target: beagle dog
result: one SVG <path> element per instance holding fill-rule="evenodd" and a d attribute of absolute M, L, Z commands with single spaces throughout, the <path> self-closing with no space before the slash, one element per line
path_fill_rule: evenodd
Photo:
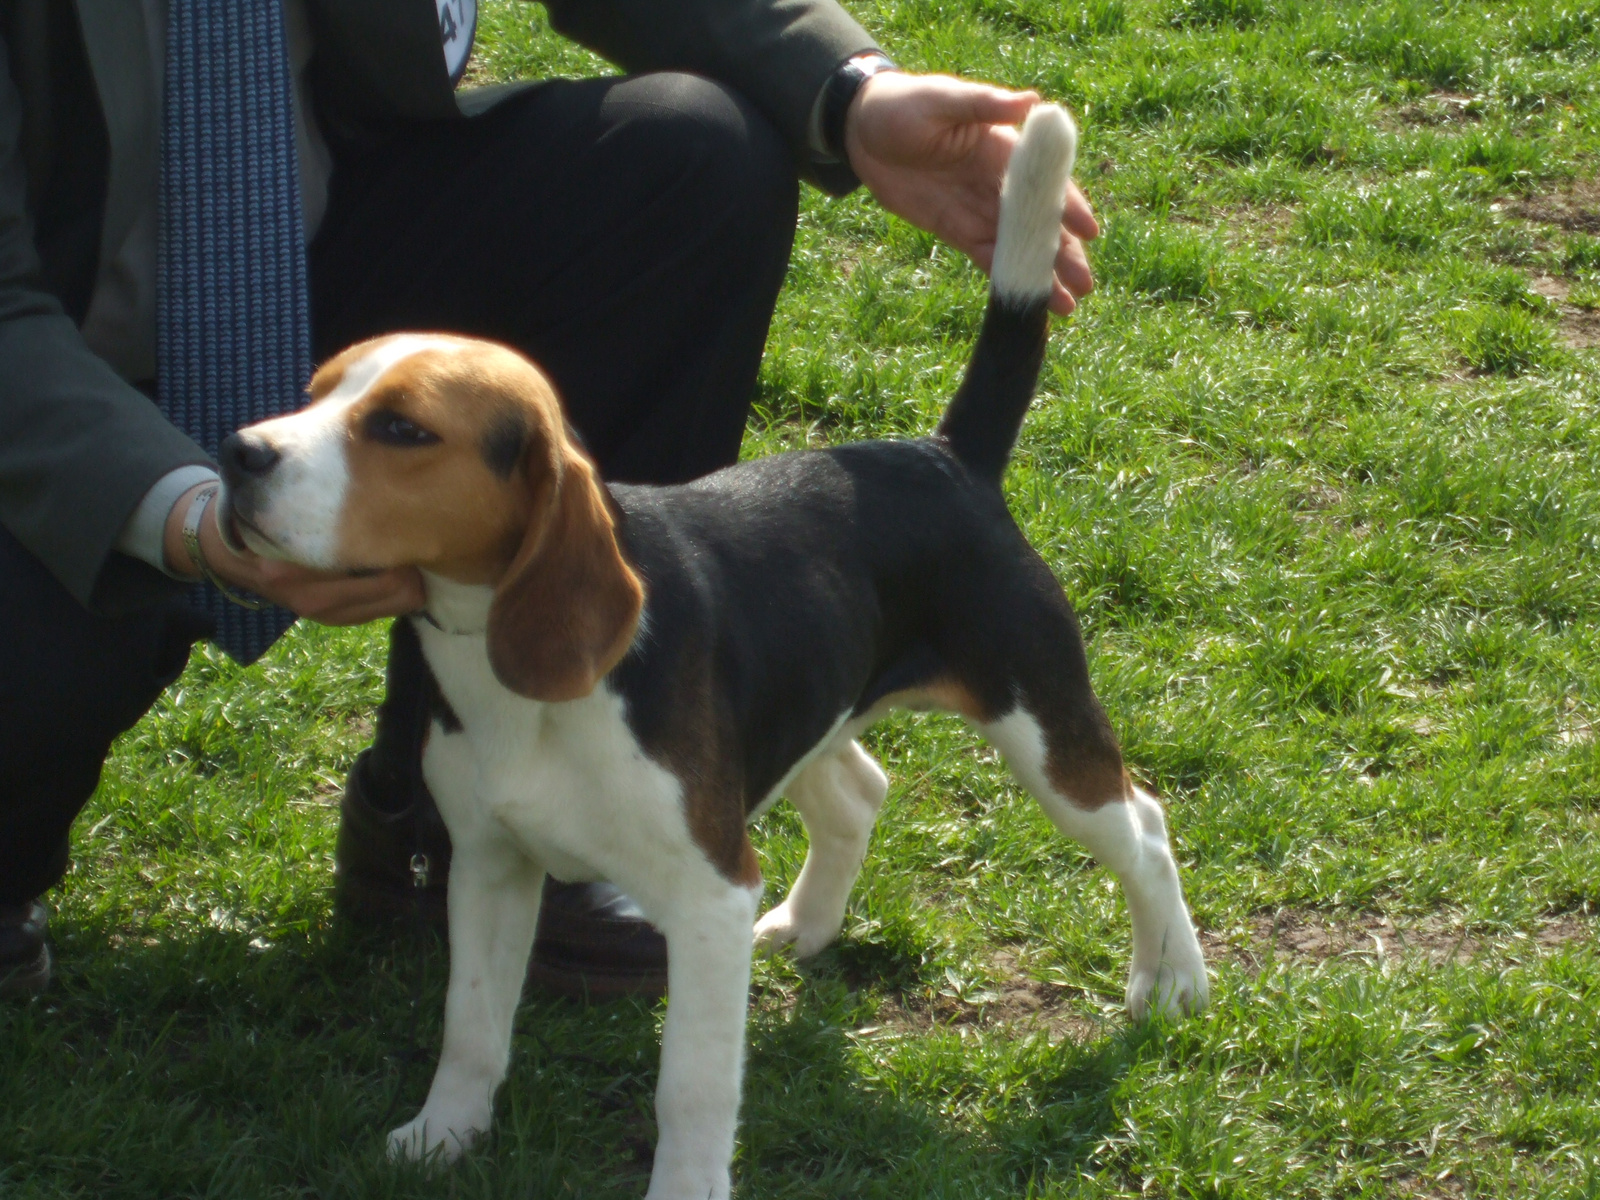
<path fill-rule="evenodd" d="M 398 334 L 353 346 L 316 372 L 307 409 L 244 429 L 222 448 L 224 528 L 252 551 L 323 569 L 356 571 L 414 563 L 426 578 L 427 608 L 413 619 L 436 686 L 423 770 L 455 847 L 448 898 L 450 969 L 441 1058 L 422 1112 L 388 1138 L 395 1157 L 455 1156 L 491 1124 L 545 879 L 608 880 L 628 892 L 668 940 L 669 986 L 657 1097 L 659 1136 L 648 1197 L 702 1200 L 729 1196 L 753 943 L 812 955 L 836 938 L 888 779 L 855 738 L 890 707 L 955 710 L 996 746 L 1060 831 L 1077 839 L 1123 883 L 1132 927 L 1129 1013 L 1190 1013 L 1207 1002 L 1207 975 L 1157 801 L 1129 780 L 1112 727 L 1092 690 L 1078 625 L 1063 591 L 1010 516 L 999 484 L 1042 364 L 1061 210 L 1077 137 L 1064 111 L 1041 105 L 1029 115 L 1004 184 L 990 303 L 968 372 L 934 436 L 773 456 L 674 487 L 604 486 L 568 427 L 548 379 L 505 347 L 453 336 Z M 788 898 L 756 921 L 762 879 L 746 826 L 783 795 L 801 812 L 811 844 Z"/>

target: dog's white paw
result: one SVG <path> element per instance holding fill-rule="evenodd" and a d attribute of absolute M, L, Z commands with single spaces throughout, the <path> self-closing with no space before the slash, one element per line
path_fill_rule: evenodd
<path fill-rule="evenodd" d="M 644 1200 L 731 1200 L 731 1177 L 728 1169 L 700 1170 L 687 1169 L 687 1163 L 677 1169 L 661 1164 L 659 1153 L 657 1162 Z"/>
<path fill-rule="evenodd" d="M 1191 947 L 1184 947 L 1180 953 L 1167 953 L 1155 968 L 1136 969 L 1131 973 L 1126 994 L 1126 1003 L 1130 1018 L 1141 1023 L 1156 1011 L 1171 1019 L 1193 1015 L 1203 1010 L 1209 1002 L 1209 982 L 1202 953 L 1196 940 Z"/>
<path fill-rule="evenodd" d="M 791 945 L 797 958 L 807 958 L 821 951 L 837 937 L 839 926 L 813 922 L 808 924 L 798 916 L 790 901 L 786 900 L 764 915 L 754 927 L 754 940 L 757 948 L 771 952 Z"/>
<path fill-rule="evenodd" d="M 467 1122 L 443 1120 L 424 1112 L 412 1121 L 390 1132 L 387 1141 L 388 1157 L 394 1161 L 449 1163 L 455 1161 L 471 1144 L 479 1130 Z M 461 1126 L 460 1132 L 451 1126 Z"/>

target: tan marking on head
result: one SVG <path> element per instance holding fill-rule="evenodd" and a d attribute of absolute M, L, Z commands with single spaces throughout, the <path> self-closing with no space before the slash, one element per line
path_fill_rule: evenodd
<path fill-rule="evenodd" d="M 318 368 L 314 374 L 309 386 L 310 402 L 315 403 L 325 398 L 342 380 L 349 363 L 363 354 L 373 343 L 369 341 L 348 348 Z"/>
<path fill-rule="evenodd" d="M 332 405 L 343 428 L 346 480 L 336 539 L 338 565 L 354 569 L 413 565 L 458 582 L 497 585 L 487 632 L 489 660 L 502 684 L 525 696 L 550 702 L 586 696 L 627 651 L 643 605 L 643 586 L 621 553 L 610 503 L 595 468 L 571 436 L 552 385 L 537 367 L 508 347 L 465 338 L 407 334 L 361 343 L 331 360 L 312 382 L 316 405 Z"/>
<path fill-rule="evenodd" d="M 338 558 L 351 569 L 414 565 L 466 583 L 494 583 L 501 578 L 517 551 L 540 497 L 552 498 L 565 458 L 580 454 L 569 440 L 556 396 L 547 379 L 531 363 L 507 348 L 466 339 L 431 338 L 419 348 L 403 355 L 365 385 L 342 413 L 348 481 L 340 519 Z M 311 389 L 319 404 L 340 402 L 340 382 L 361 382 L 364 366 L 396 339 L 378 339 L 344 351 L 319 371 Z M 515 424 L 523 440 L 514 471 L 498 473 L 484 457 L 483 444 L 488 430 Z M 383 433 L 406 421 L 428 439 L 415 444 L 385 440 Z"/>

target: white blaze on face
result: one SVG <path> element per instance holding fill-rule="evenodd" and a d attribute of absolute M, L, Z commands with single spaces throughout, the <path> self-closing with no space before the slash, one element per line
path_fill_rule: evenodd
<path fill-rule="evenodd" d="M 258 485 L 248 523 L 240 526 L 240 535 L 249 548 L 264 556 L 329 570 L 351 565 L 337 561 L 342 511 L 350 477 L 346 449 L 350 435 L 349 410 L 363 399 L 391 368 L 423 351 L 459 352 L 463 344 L 436 336 L 400 335 L 385 341 L 347 367 L 339 383 L 318 402 L 299 412 L 250 426 L 250 432 L 264 439 L 281 457 L 269 476 Z"/>

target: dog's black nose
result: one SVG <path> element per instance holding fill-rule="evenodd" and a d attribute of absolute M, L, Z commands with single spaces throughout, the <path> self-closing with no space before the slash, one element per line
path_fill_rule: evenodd
<path fill-rule="evenodd" d="M 236 432 L 225 439 L 219 449 L 219 460 L 223 479 L 232 486 L 236 486 L 252 478 L 263 476 L 275 466 L 280 458 L 279 452 L 267 444 L 246 438 Z"/>

